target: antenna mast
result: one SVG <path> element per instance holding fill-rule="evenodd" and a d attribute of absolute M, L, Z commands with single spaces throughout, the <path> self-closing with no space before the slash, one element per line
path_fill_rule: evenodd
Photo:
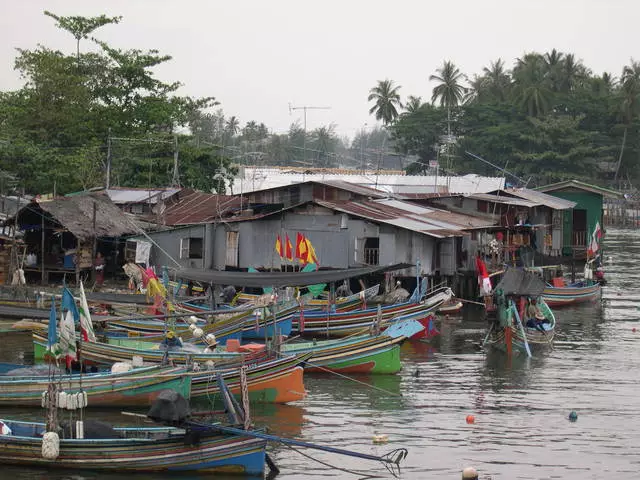
<path fill-rule="evenodd" d="M 303 110 L 304 114 L 304 127 L 303 150 L 303 162 L 306 162 L 306 149 L 307 127 L 307 110 L 326 110 L 331 109 L 331 107 L 313 106 L 307 106 L 295 107 L 289 102 L 289 110 L 290 116 L 294 110 Z"/>

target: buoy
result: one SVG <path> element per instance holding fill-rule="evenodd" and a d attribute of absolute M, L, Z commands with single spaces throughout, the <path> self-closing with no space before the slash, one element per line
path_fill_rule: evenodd
<path fill-rule="evenodd" d="M 466 419 L 466 423 L 469 424 L 474 424 L 475 422 L 475 417 L 472 415 L 467 415 Z"/>
<path fill-rule="evenodd" d="M 568 418 L 569 418 L 570 421 L 573 422 L 577 421 L 578 417 L 578 415 L 576 411 L 571 411 Z"/>
<path fill-rule="evenodd" d="M 462 479 L 465 480 L 478 480 L 478 473 L 476 469 L 472 467 L 467 467 L 463 470 L 462 475 Z"/>
<path fill-rule="evenodd" d="M 373 443 L 376 444 L 380 444 L 387 443 L 388 441 L 388 436 L 383 434 L 379 434 L 381 435 L 374 435 L 373 438 Z"/>
<path fill-rule="evenodd" d="M 57 433 L 53 432 L 47 432 L 43 434 L 42 445 L 42 458 L 49 460 L 55 460 L 59 455 L 59 437 Z"/>
<path fill-rule="evenodd" d="M 633 334 L 634 333 L 636 332 L 636 328 L 634 326 L 632 329 Z"/>

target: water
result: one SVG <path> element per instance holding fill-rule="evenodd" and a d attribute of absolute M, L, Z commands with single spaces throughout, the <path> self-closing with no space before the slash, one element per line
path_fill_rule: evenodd
<path fill-rule="evenodd" d="M 402 479 L 458 479 L 464 466 L 476 466 L 483 479 L 573 479 L 640 478 L 640 421 L 640 395 L 636 394 L 640 376 L 640 232 L 610 231 L 605 242 L 606 254 L 613 259 L 605 265 L 608 282 L 600 302 L 557 312 L 557 335 L 554 349 L 533 359 L 515 359 L 510 364 L 502 354 L 484 354 L 478 347 L 484 336 L 485 324 L 467 313 L 464 320 L 451 318 L 442 324 L 442 335 L 435 344 L 414 343 L 403 346 L 404 370 L 398 376 L 358 377 L 365 385 L 332 376 L 306 376 L 307 399 L 295 405 L 257 407 L 253 412 L 256 424 L 269 426 L 271 431 L 280 435 L 380 455 L 396 448 L 408 448 L 409 454 L 402 466 Z M 368 474 L 390 478 L 381 464 L 309 450 L 303 453 L 332 466 L 323 465 L 286 447 L 273 445 L 269 451 L 281 470 L 281 479 L 358 478 Z M 6 474 L 18 479 L 121 478 L 88 472 L 51 472 L 3 467 Z M 29 338 L 14 334 L 1 336 L 0 361 L 29 360 Z M 34 417 L 34 410 L 0 410 L 0 416 Z M 197 475 L 153 475 L 137 475 L 132 478 L 205 478 Z M 389 436 L 389 444 L 375 446 L 371 440 L 376 433 Z M 114 423 L 127 421 L 116 411 L 103 413 Z M 569 422 L 567 417 L 573 409 L 578 413 L 577 423 Z M 470 414 L 477 418 L 474 425 L 466 424 L 465 419 Z M 358 476 L 344 470 L 358 470 Z"/>

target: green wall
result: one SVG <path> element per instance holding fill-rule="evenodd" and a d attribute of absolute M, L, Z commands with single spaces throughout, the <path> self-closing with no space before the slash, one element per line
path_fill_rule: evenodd
<path fill-rule="evenodd" d="M 594 229 L 597 222 L 602 226 L 603 200 L 603 195 L 582 190 L 574 189 L 568 186 L 567 190 L 559 190 L 547 193 L 550 195 L 578 203 L 574 209 L 582 209 L 587 211 L 587 235 L 590 236 Z M 573 230 L 573 210 L 568 210 L 564 212 L 563 231 L 563 254 L 571 255 L 571 241 Z"/>

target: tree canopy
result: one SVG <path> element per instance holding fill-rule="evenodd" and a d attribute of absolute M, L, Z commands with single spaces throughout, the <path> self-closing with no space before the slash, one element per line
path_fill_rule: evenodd
<path fill-rule="evenodd" d="M 411 172 L 426 172 L 430 160 L 438 160 L 443 151 L 454 159 L 445 166 L 453 173 L 499 174 L 497 170 L 477 157 L 509 170 L 534 185 L 569 178 L 577 178 L 596 183 L 610 183 L 621 178 L 637 179 L 640 175 L 640 64 L 632 59 L 629 64 L 622 67 L 619 83 L 608 71 L 597 76 L 572 53 L 566 53 L 554 49 L 547 53 L 528 52 L 515 60 L 510 70 L 502 59 L 491 62 L 478 74 L 466 76 L 451 61 L 445 61 L 429 79 L 437 82 L 432 92 L 433 106 L 420 106 L 415 95 L 408 97 L 409 106 L 390 128 L 397 151 L 417 156 L 418 160 L 410 166 Z"/>

